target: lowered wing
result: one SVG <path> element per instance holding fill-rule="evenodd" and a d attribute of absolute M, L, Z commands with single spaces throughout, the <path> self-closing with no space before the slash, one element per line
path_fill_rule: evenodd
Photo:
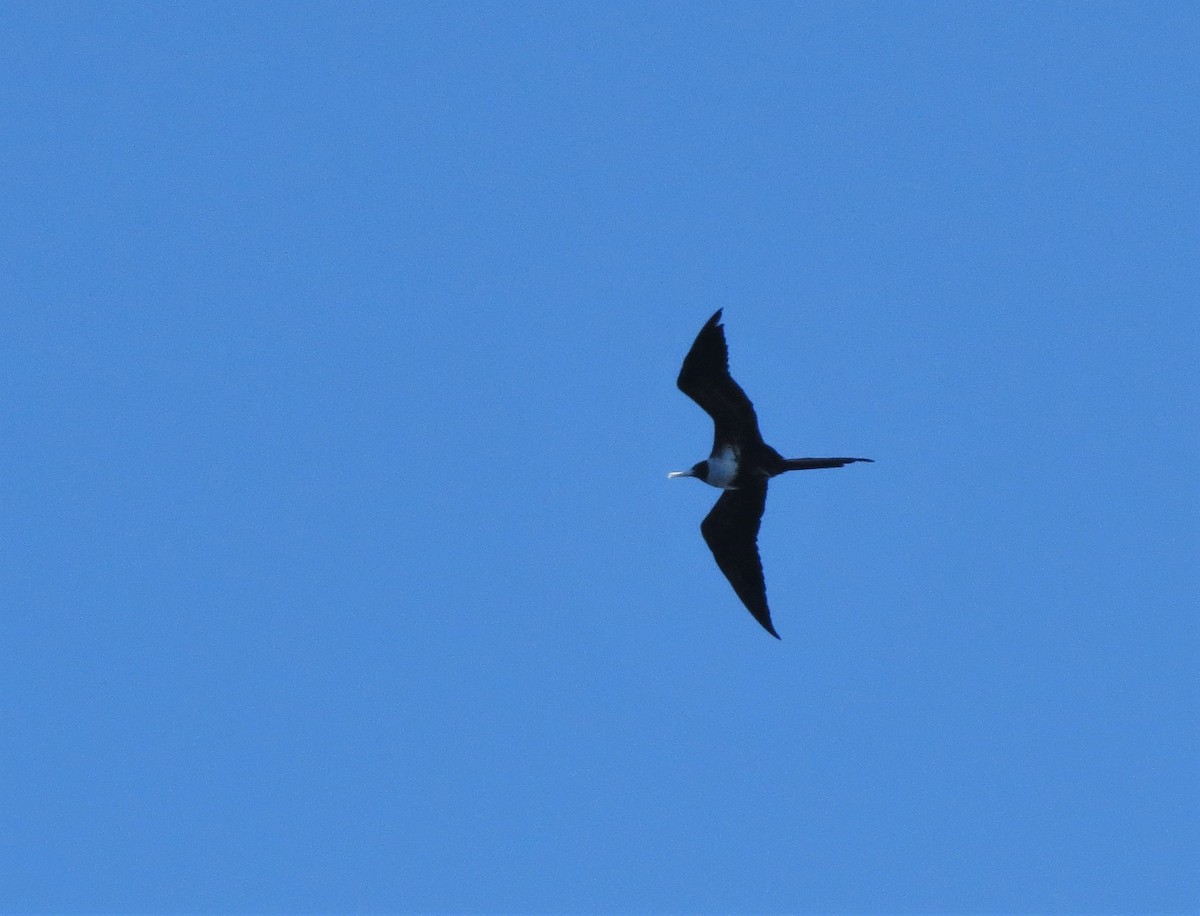
<path fill-rule="evenodd" d="M 763 478 L 724 492 L 701 525 L 701 532 L 712 553 L 717 564 L 745 606 L 760 624 L 772 635 L 779 638 L 773 626 L 767 601 L 764 576 L 757 545 L 757 537 L 765 505 L 768 481 Z"/>

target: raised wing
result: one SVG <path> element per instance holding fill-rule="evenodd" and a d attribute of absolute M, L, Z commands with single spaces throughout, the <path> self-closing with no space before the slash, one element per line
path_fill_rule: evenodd
<path fill-rule="evenodd" d="M 765 477 L 734 489 L 725 491 L 701 525 L 701 532 L 717 563 L 738 596 L 757 621 L 772 635 L 779 638 L 773 626 L 767 601 L 764 576 L 757 546 L 757 536 L 765 506 L 767 485 Z"/>
<path fill-rule="evenodd" d="M 677 382 L 679 389 L 706 411 L 714 421 L 714 454 L 721 442 L 735 442 L 751 444 L 762 442 L 753 405 L 742 389 L 731 377 L 728 367 L 728 350 L 723 327 L 720 323 L 722 310 L 718 310 L 701 329 L 683 363 Z"/>

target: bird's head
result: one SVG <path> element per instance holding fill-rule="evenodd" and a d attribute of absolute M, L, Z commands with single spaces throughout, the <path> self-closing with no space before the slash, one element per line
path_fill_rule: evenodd
<path fill-rule="evenodd" d="M 698 462 L 686 471 L 677 471 L 668 473 L 668 478 L 695 477 L 703 480 L 707 480 L 708 472 L 708 460 Z"/>

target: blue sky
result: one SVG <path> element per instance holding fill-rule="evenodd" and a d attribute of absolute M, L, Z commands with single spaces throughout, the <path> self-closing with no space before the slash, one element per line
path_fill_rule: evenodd
<path fill-rule="evenodd" d="M 30 912 L 1179 912 L 1200 909 L 1200 739 L 1197 449 L 1199 14 L 1191 4 L 8 4 L 0 15 L 0 374 L 4 389 L 0 490 L 0 861 L 0 910 Z M 766 439 L 787 455 L 870 455 L 877 464 L 788 476 L 774 483 L 760 542 L 780 643 L 753 623 L 715 567 L 697 531 L 716 491 L 664 476 L 707 455 L 712 427 L 673 382 L 694 333 L 724 306 L 734 374 L 755 400 Z"/>

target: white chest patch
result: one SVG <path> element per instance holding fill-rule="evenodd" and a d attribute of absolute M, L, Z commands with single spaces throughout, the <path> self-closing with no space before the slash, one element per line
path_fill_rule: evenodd
<path fill-rule="evenodd" d="M 715 487 L 726 489 L 730 489 L 737 472 L 737 453 L 732 447 L 726 446 L 708 458 L 708 478 L 706 482 Z"/>

